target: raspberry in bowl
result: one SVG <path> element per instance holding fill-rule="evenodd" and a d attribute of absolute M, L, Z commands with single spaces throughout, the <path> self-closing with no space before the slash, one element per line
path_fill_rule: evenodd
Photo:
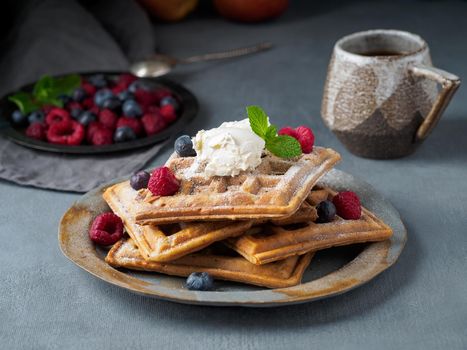
<path fill-rule="evenodd" d="M 193 94 L 180 85 L 168 80 L 150 78 L 140 79 L 127 73 L 92 74 L 76 74 L 57 77 L 44 77 L 34 84 L 26 86 L 19 91 L 0 100 L 1 113 L 0 118 L 6 119 L 10 126 L 4 130 L 4 135 L 21 145 L 47 151 L 79 154 L 123 151 L 151 145 L 169 138 L 173 135 L 180 134 L 186 124 L 197 115 L 198 104 Z M 47 89 L 51 86 L 58 87 L 40 95 L 51 97 L 41 100 L 36 93 L 42 89 Z M 57 122 L 61 126 L 54 126 Z"/>

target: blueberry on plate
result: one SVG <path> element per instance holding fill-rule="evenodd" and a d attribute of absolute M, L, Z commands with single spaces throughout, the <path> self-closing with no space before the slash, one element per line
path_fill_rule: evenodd
<path fill-rule="evenodd" d="M 175 142 L 174 147 L 177 154 L 182 157 L 189 157 L 196 156 L 196 152 L 193 148 L 193 144 L 191 138 L 187 135 L 181 135 L 183 136 L 178 137 Z"/>
<path fill-rule="evenodd" d="M 119 108 L 121 106 L 121 102 L 118 97 L 114 96 L 111 97 L 106 99 L 105 99 L 102 104 L 102 108 L 107 109 L 115 110 Z"/>
<path fill-rule="evenodd" d="M 172 105 L 176 110 L 179 108 L 179 104 L 177 100 L 172 96 L 165 96 L 167 97 L 163 97 L 160 101 L 160 105 L 161 107 L 167 105 Z"/>
<path fill-rule="evenodd" d="M 106 77 L 105 78 L 104 74 L 94 74 L 96 75 L 89 76 L 87 79 L 90 84 L 94 85 L 98 89 L 106 87 L 108 83 Z"/>
<path fill-rule="evenodd" d="M 102 90 L 98 90 L 94 96 L 94 101 L 97 106 L 102 107 L 103 107 L 104 100 L 105 101 L 113 97 L 114 97 L 114 95 L 110 89 L 100 89 Z"/>
<path fill-rule="evenodd" d="M 132 140 L 136 139 L 136 135 L 134 131 L 130 127 L 126 126 L 122 126 L 117 128 L 114 134 L 114 140 L 116 143 L 129 141 Z"/>
<path fill-rule="evenodd" d="M 155 86 L 154 84 L 148 81 L 142 80 L 143 79 L 139 79 L 137 80 L 136 80 L 129 85 L 128 90 L 129 92 L 134 93 L 138 90 L 140 89 L 149 91 L 154 90 Z"/>
<path fill-rule="evenodd" d="M 139 190 L 147 187 L 150 177 L 149 173 L 145 171 L 138 171 L 132 175 L 130 179 L 130 183 L 131 187 L 135 190 Z"/>
<path fill-rule="evenodd" d="M 30 124 L 35 123 L 43 123 L 45 118 L 44 113 L 41 111 L 35 111 L 31 113 L 30 113 L 28 117 L 28 121 Z"/>
<path fill-rule="evenodd" d="M 316 208 L 318 217 L 317 222 L 320 223 L 324 223 L 331 222 L 334 218 L 336 214 L 336 208 L 334 204 L 330 201 L 326 200 L 319 203 Z"/>
<path fill-rule="evenodd" d="M 65 94 L 63 94 L 58 97 L 63 103 L 65 105 L 70 102 L 71 102 L 72 98 L 69 96 Z"/>
<path fill-rule="evenodd" d="M 77 88 L 73 91 L 72 95 L 72 99 L 77 102 L 81 102 L 85 99 L 87 95 L 84 89 L 82 88 Z"/>
<path fill-rule="evenodd" d="M 73 119 L 77 119 L 80 115 L 82 112 L 83 111 L 79 108 L 73 108 L 72 110 L 71 108 L 70 114 Z"/>
<path fill-rule="evenodd" d="M 89 125 L 92 122 L 97 120 L 97 116 L 93 113 L 90 111 L 84 111 L 77 117 L 77 121 L 81 124 L 85 126 Z"/>
<path fill-rule="evenodd" d="M 19 110 L 16 110 L 12 113 L 11 118 L 12 122 L 17 126 L 26 126 L 28 123 L 28 117 L 25 115 Z"/>
<path fill-rule="evenodd" d="M 134 94 L 127 90 L 124 90 L 118 94 L 118 98 L 122 101 L 128 100 L 130 99 L 134 99 Z"/>
<path fill-rule="evenodd" d="M 205 291 L 212 290 L 214 287 L 214 282 L 212 277 L 209 273 L 205 272 L 194 272 L 189 275 L 186 281 L 186 287 L 190 290 Z"/>
<path fill-rule="evenodd" d="M 122 111 L 125 116 L 130 117 L 138 117 L 142 115 L 142 109 L 140 105 L 134 100 L 126 100 L 123 104 Z"/>

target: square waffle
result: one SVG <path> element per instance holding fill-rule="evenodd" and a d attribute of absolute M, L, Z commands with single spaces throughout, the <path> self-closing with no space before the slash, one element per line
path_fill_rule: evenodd
<path fill-rule="evenodd" d="M 313 253 L 309 253 L 299 256 L 295 256 L 276 262 L 264 265 L 255 265 L 238 255 L 233 255 L 227 251 L 209 247 L 202 251 L 188 255 L 176 260 L 166 263 L 162 263 L 146 261 L 141 255 L 134 241 L 130 238 L 124 239 L 115 244 L 109 252 L 105 260 L 112 266 L 137 270 L 152 271 L 172 275 L 185 277 L 194 272 L 207 272 L 215 278 L 273 288 L 291 287 L 300 283 L 304 272 L 313 257 Z"/>
<path fill-rule="evenodd" d="M 195 157 L 182 157 L 172 156 L 165 165 L 170 168 L 181 182 L 180 190 L 173 196 L 156 197 L 148 190 L 144 190 L 144 195 L 140 199 L 143 205 L 136 215 L 136 222 L 142 225 L 172 223 L 182 221 L 245 220 L 258 219 L 272 219 L 291 215 L 297 210 L 319 178 L 333 167 L 340 159 L 340 155 L 333 150 L 319 147 L 315 147 L 312 153 L 304 154 L 296 159 L 290 160 L 279 158 L 269 154 L 264 154 L 261 163 L 254 171 L 242 173 L 232 177 L 216 177 L 206 178 L 199 172 L 193 173 L 192 165 Z"/>
<path fill-rule="evenodd" d="M 338 216 L 330 223 L 316 223 L 311 221 L 303 224 L 283 225 L 266 224 L 258 228 L 255 233 L 242 236 L 238 238 L 228 239 L 225 243 L 254 264 L 265 264 L 292 256 L 303 254 L 310 251 L 315 251 L 336 246 L 340 246 L 358 243 L 386 240 L 392 235 L 392 229 L 383 222 L 367 209 L 362 208 L 362 217 L 357 220 L 345 220 Z M 315 206 L 323 200 L 330 199 L 337 193 L 327 188 L 315 188 L 309 194 L 306 201 L 309 205 Z"/>
<path fill-rule="evenodd" d="M 214 242 L 242 234 L 251 227 L 252 222 L 248 221 L 236 222 L 212 222 L 190 223 L 181 223 L 157 226 L 151 225 L 142 226 L 135 224 L 134 219 L 135 210 L 143 205 L 135 199 L 141 194 L 130 187 L 129 180 L 112 186 L 106 189 L 103 195 L 104 200 L 108 203 L 113 212 L 121 218 L 129 235 L 131 236 L 138 246 L 141 254 L 144 259 L 152 261 L 169 261 L 201 249 L 209 245 Z"/>

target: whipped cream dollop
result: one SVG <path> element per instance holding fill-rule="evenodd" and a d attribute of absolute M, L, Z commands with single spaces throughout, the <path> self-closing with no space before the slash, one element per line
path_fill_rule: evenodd
<path fill-rule="evenodd" d="M 245 119 L 240 121 L 226 122 L 222 123 L 219 127 L 208 130 L 200 130 L 193 139 L 194 148 L 197 154 L 194 165 L 197 169 L 201 169 L 205 176 L 209 177 L 214 176 L 233 176 L 238 175 L 241 171 L 252 170 L 256 168 L 261 162 L 261 157 L 265 144 L 264 140 L 254 133 L 250 126 L 249 119 Z"/>

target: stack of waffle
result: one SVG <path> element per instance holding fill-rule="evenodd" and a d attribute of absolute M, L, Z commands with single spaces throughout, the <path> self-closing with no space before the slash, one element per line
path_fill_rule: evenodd
<path fill-rule="evenodd" d="M 311 154 L 304 154 L 297 159 L 287 160 L 264 154 L 261 163 L 253 172 L 245 172 L 233 177 L 205 177 L 192 171 L 194 158 L 173 156 L 166 163 L 180 181 L 181 188 L 174 196 L 156 197 L 147 189 L 134 191 L 127 180 L 107 188 L 103 196 L 113 212 L 123 220 L 128 236 L 115 244 L 106 257 L 106 262 L 115 267 L 149 271 L 179 276 L 187 276 L 194 272 L 208 272 L 215 278 L 257 285 L 272 288 L 289 287 L 300 283 L 303 274 L 316 251 L 336 246 L 365 242 L 385 240 L 392 234 L 392 230 L 372 213 L 363 208 L 361 218 L 357 220 L 345 220 L 337 216 L 332 222 L 316 224 L 316 207 L 321 201 L 332 198 L 335 193 L 332 189 L 320 186 L 317 181 L 339 161 L 340 157 L 334 150 L 316 147 Z"/>

